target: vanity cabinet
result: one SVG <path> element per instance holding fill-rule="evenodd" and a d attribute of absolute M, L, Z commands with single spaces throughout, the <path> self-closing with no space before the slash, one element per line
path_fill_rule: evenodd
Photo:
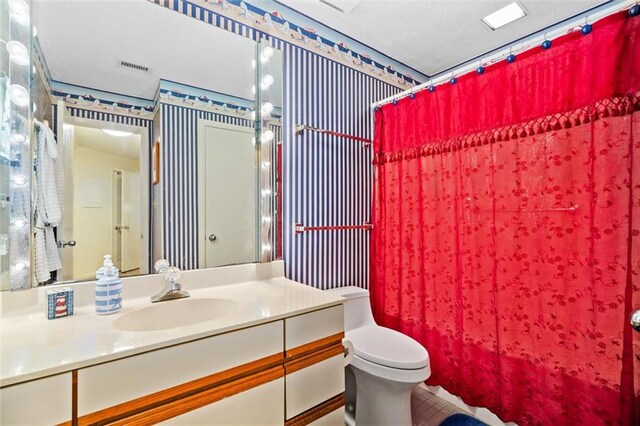
<path fill-rule="evenodd" d="M 343 304 L 285 319 L 286 420 L 286 425 L 305 425 L 314 422 L 318 424 L 330 424 L 336 416 L 334 412 L 344 406 L 344 349 L 342 342 L 344 335 L 344 313 Z M 345 422 L 343 412 L 338 423 L 332 423 L 341 425 Z"/>
<path fill-rule="evenodd" d="M 344 425 L 344 419 L 343 312 L 342 304 L 308 313 L 196 340 L 74 370 L 63 374 L 12 386 L 2 389 L 2 424 L 136 425 L 165 424 L 188 425 Z M 14 411 L 9 407 L 24 407 L 25 402 L 34 401 L 34 397 L 42 404 L 46 404 L 46 409 Z"/>

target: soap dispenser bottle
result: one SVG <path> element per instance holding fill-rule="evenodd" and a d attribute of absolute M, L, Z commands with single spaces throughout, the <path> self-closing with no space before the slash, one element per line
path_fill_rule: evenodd
<path fill-rule="evenodd" d="M 97 314 L 103 315 L 115 313 L 120 311 L 122 307 L 122 282 L 118 275 L 118 271 L 111 262 L 110 257 L 105 256 L 105 263 L 102 268 L 102 276 L 96 281 L 95 288 L 95 309 Z"/>
<path fill-rule="evenodd" d="M 104 277 L 105 270 L 109 268 L 114 268 L 115 270 L 115 275 L 119 277 L 119 272 L 118 270 L 113 263 L 111 255 L 105 255 L 104 257 L 103 264 L 96 272 L 96 281 L 98 281 L 103 275 Z"/>

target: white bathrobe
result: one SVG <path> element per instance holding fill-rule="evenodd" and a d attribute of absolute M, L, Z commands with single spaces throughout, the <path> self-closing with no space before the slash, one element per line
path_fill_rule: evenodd
<path fill-rule="evenodd" d="M 36 192 L 34 209 L 35 219 L 35 254 L 34 258 L 36 283 L 47 282 L 51 277 L 51 272 L 62 268 L 60 256 L 54 234 L 53 228 L 62 225 L 62 211 L 64 191 L 64 171 L 62 161 L 62 155 L 60 155 L 53 131 L 43 123 L 35 121 L 36 141 L 34 160 L 34 185 Z"/>

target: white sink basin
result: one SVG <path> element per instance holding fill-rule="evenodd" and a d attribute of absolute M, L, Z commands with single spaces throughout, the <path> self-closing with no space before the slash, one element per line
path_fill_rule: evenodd
<path fill-rule="evenodd" d="M 123 315 L 114 321 L 114 327 L 124 331 L 157 331 L 192 325 L 218 318 L 236 309 L 238 304 L 232 300 L 209 298 L 187 298 L 155 303 L 150 306 L 127 313 Z"/>

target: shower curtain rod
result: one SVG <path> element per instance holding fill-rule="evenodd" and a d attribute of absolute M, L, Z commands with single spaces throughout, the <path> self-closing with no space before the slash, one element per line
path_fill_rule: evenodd
<path fill-rule="evenodd" d="M 326 134 L 330 135 L 354 140 L 359 141 L 363 143 L 366 148 L 371 145 L 373 141 L 369 139 L 347 134 L 329 130 L 312 127 L 307 125 L 302 124 L 295 126 L 295 134 L 300 135 L 306 130 L 314 132 Z"/>
<path fill-rule="evenodd" d="M 504 59 L 511 53 L 521 53 L 538 46 L 546 39 L 551 39 L 568 33 L 570 29 L 575 28 L 587 22 L 592 23 L 607 16 L 629 8 L 639 2 L 636 0 L 626 0 L 604 8 L 599 11 L 591 13 L 587 12 L 559 27 L 550 31 L 545 32 L 541 35 L 534 36 L 517 44 L 514 44 L 495 53 L 485 57 L 468 61 L 453 70 L 437 75 L 426 82 L 412 88 L 371 104 L 372 109 L 409 96 L 413 93 L 427 89 L 428 87 L 437 85 L 454 77 L 458 77 L 473 71 L 479 66 L 491 65 Z"/>

